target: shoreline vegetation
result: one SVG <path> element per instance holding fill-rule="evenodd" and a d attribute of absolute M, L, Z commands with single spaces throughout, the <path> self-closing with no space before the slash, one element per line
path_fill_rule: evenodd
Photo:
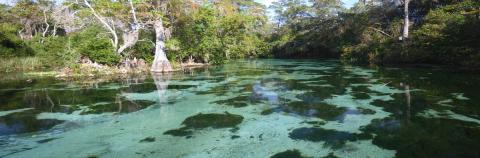
<path fill-rule="evenodd" d="M 427 0 L 423 1 L 400 0 L 386 1 L 367 0 L 357 2 L 352 8 L 345 8 L 339 0 L 279 0 L 268 6 L 249 0 L 196 1 L 190 0 L 168 0 L 116 1 L 66 0 L 61 3 L 43 0 L 19 0 L 10 4 L 0 4 L 0 73 L 22 73 L 35 76 L 73 77 L 136 73 L 181 71 L 188 68 L 222 64 L 230 60 L 253 58 L 305 58 L 309 59 L 328 58 L 338 59 L 345 63 L 366 65 L 387 66 L 436 65 L 477 71 L 480 63 L 480 2 L 472 0 L 448 1 Z M 267 13 L 270 10 L 274 13 L 270 18 Z"/>
<path fill-rule="evenodd" d="M 84 63 L 79 63 L 77 67 L 73 69 L 66 67 L 60 69 L 48 70 L 49 69 L 38 70 L 37 68 L 42 66 L 41 63 L 37 63 L 37 59 L 23 58 L 8 61 L 2 60 L 2 63 L 7 63 L 2 68 L 3 74 L 13 73 L 22 75 L 28 78 L 31 77 L 53 77 L 61 79 L 76 78 L 88 78 L 105 76 L 114 75 L 131 75 L 146 74 L 150 73 L 150 66 L 142 60 L 132 59 L 134 60 L 129 60 L 129 66 L 125 66 L 125 64 L 118 66 L 113 66 L 103 65 L 96 63 L 92 62 Z M 210 66 L 210 64 L 204 63 L 196 63 L 189 61 L 191 62 L 177 63 L 172 63 L 172 72 L 180 72 L 189 71 L 196 68 L 201 68 Z M 22 63 L 22 67 L 19 67 L 15 64 L 10 63 Z M 16 70 L 12 71 L 4 68 L 13 68 Z M 8 78 L 4 76 L 3 79 Z"/>

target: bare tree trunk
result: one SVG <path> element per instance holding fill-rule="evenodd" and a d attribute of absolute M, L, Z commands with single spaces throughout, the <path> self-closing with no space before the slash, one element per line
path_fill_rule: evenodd
<path fill-rule="evenodd" d="M 23 32 L 24 28 L 22 28 L 22 29 L 18 31 L 18 34 L 23 41 L 24 37 L 24 36 L 22 32 Z"/>
<path fill-rule="evenodd" d="M 404 0 L 404 24 L 403 29 L 402 40 L 406 40 L 408 38 L 409 34 L 409 4 L 410 0 Z"/>
<path fill-rule="evenodd" d="M 172 67 L 166 56 L 165 49 L 165 42 L 164 44 L 165 36 L 165 29 L 161 20 L 161 19 L 154 21 L 154 27 L 156 35 L 155 50 L 155 55 L 154 60 L 152 64 L 151 71 L 154 72 L 168 72 L 173 71 Z"/>
<path fill-rule="evenodd" d="M 134 22 L 135 25 L 138 25 L 138 20 L 137 19 L 135 10 L 132 0 L 129 0 L 129 2 L 131 9 L 132 15 Z M 134 26 L 137 27 L 139 26 Z"/>
<path fill-rule="evenodd" d="M 57 32 L 57 24 L 55 23 L 53 27 L 53 29 L 52 36 L 56 36 Z"/>
<path fill-rule="evenodd" d="M 138 40 L 139 35 L 139 31 L 138 30 L 134 30 L 132 31 L 124 32 L 122 36 L 123 38 L 123 43 L 117 51 L 118 54 L 120 54 L 126 49 L 134 45 L 135 45 Z"/>
<path fill-rule="evenodd" d="M 23 39 L 27 39 L 28 40 L 33 38 L 33 34 L 32 21 L 28 19 L 25 21 L 24 28 L 21 29 L 25 31 L 20 31 L 19 33 L 21 38 Z"/>
<path fill-rule="evenodd" d="M 129 2 L 131 9 L 132 16 L 134 21 L 133 24 L 130 29 L 132 29 L 132 31 L 125 31 L 122 36 L 123 38 L 123 43 L 117 51 L 118 54 L 120 54 L 126 49 L 134 45 L 135 45 L 138 40 L 139 35 L 139 31 L 140 27 L 136 16 L 135 8 L 134 8 L 132 0 L 129 0 Z"/>
<path fill-rule="evenodd" d="M 44 39 L 45 38 L 50 26 L 48 23 L 47 15 L 46 14 L 46 10 L 43 11 L 44 17 L 44 22 L 46 25 L 46 27 L 42 34 L 42 38 L 41 43 L 43 43 Z"/>
<path fill-rule="evenodd" d="M 113 46 L 116 51 L 118 47 L 118 34 L 117 36 L 115 29 L 114 31 L 114 26 L 110 26 L 104 18 L 97 14 L 93 7 L 91 6 L 87 0 L 84 0 L 84 2 L 91 11 L 94 16 L 101 22 L 103 26 L 109 30 L 113 37 L 112 42 L 112 46 Z"/>

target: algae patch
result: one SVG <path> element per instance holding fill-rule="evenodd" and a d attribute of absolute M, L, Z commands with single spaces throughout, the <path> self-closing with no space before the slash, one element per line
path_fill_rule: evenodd
<path fill-rule="evenodd" d="M 296 101 L 286 104 L 288 105 L 283 105 L 276 108 L 268 109 L 261 112 L 262 115 L 267 115 L 276 112 L 285 112 L 291 114 L 309 117 L 316 117 L 324 120 L 331 121 L 335 121 L 340 119 L 341 115 L 347 111 L 347 108 L 343 107 L 339 107 L 332 105 L 324 103 L 308 103 Z"/>
<path fill-rule="evenodd" d="M 251 97 L 246 95 L 241 95 L 233 98 L 222 100 L 220 100 L 212 102 L 213 103 L 221 105 L 225 105 L 232 106 L 237 108 L 240 107 L 244 107 L 248 106 L 248 103 L 255 104 L 253 103 L 258 103 L 258 101 L 254 100 L 255 99 Z"/>
<path fill-rule="evenodd" d="M 371 136 L 367 134 L 358 134 L 346 132 L 327 129 L 319 128 L 315 128 L 301 127 L 303 128 L 298 128 L 293 130 L 289 135 L 290 138 L 296 140 L 302 140 L 316 142 L 321 142 L 321 141 L 325 142 L 324 146 L 330 146 L 334 148 L 338 148 L 343 146 L 347 141 L 351 141 L 364 140 L 371 138 Z"/>
<path fill-rule="evenodd" d="M 302 156 L 300 152 L 300 151 L 296 150 L 298 149 L 294 149 L 292 150 L 288 150 L 281 152 L 277 153 L 270 157 L 271 158 L 307 158 L 303 156 Z"/>
<path fill-rule="evenodd" d="M 179 136 L 189 136 L 193 134 L 193 130 L 198 130 L 208 128 L 212 128 L 216 129 L 221 128 L 225 128 L 234 127 L 242 122 L 244 118 L 240 115 L 232 114 L 225 112 L 224 114 L 212 113 L 208 114 L 204 114 L 200 113 L 196 115 L 186 118 L 182 123 L 183 127 L 176 129 L 169 130 L 163 133 L 166 135 Z"/>
<path fill-rule="evenodd" d="M 138 111 L 147 107 L 151 105 L 155 104 L 155 102 L 144 100 L 139 100 L 135 101 L 129 100 L 124 100 L 122 101 L 117 102 L 113 103 L 95 104 L 94 104 L 90 106 L 84 111 L 80 114 L 82 115 L 89 114 L 99 114 L 108 112 L 127 113 Z"/>
<path fill-rule="evenodd" d="M 141 143 L 149 142 L 153 142 L 157 139 L 154 137 L 147 137 L 139 141 Z"/>

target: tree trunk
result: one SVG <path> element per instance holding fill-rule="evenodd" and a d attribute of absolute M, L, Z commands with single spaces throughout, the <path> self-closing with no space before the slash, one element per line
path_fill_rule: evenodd
<path fill-rule="evenodd" d="M 22 29 L 18 31 L 18 34 L 23 41 L 24 38 L 23 32 L 24 28 L 23 27 Z"/>
<path fill-rule="evenodd" d="M 172 67 L 166 56 L 165 49 L 165 42 L 164 44 L 165 36 L 165 29 L 161 20 L 156 20 L 154 23 L 154 27 L 156 35 L 155 50 L 155 55 L 154 60 L 152 64 L 151 71 L 154 72 L 168 72 L 173 71 Z"/>
<path fill-rule="evenodd" d="M 44 9 L 43 13 L 44 17 L 44 22 L 46 26 L 46 27 L 42 34 L 42 38 L 41 43 L 45 42 L 44 41 L 44 37 L 45 39 L 46 35 L 48 32 L 50 25 L 48 23 L 47 14 L 46 16 L 46 12 Z"/>
<path fill-rule="evenodd" d="M 114 26 L 110 26 L 105 19 L 105 18 L 97 14 L 93 7 L 91 6 L 87 0 L 84 0 L 84 2 L 91 11 L 94 16 L 101 22 L 103 26 L 109 30 L 113 37 L 113 39 L 111 39 L 112 45 L 113 46 L 116 51 L 118 47 L 118 35 L 116 33 Z"/>
<path fill-rule="evenodd" d="M 25 27 L 21 29 L 25 31 L 20 31 L 19 33 L 21 38 L 24 39 L 25 39 L 29 40 L 33 38 L 33 34 L 32 21 L 30 19 L 26 19 L 24 26 Z"/>
<path fill-rule="evenodd" d="M 57 24 L 55 23 L 53 27 L 52 37 L 53 35 L 55 38 L 57 31 Z"/>
<path fill-rule="evenodd" d="M 123 43 L 117 51 L 118 54 L 120 54 L 126 49 L 135 45 L 138 40 L 139 35 L 139 31 L 138 30 L 134 30 L 132 31 L 124 32 L 122 36 L 123 38 Z"/>
<path fill-rule="evenodd" d="M 408 38 L 409 34 L 409 4 L 410 0 L 404 0 L 404 24 L 403 29 L 402 40 L 406 40 Z"/>
<path fill-rule="evenodd" d="M 123 38 L 123 43 L 117 51 L 118 54 L 120 54 L 126 49 L 133 46 L 137 43 L 139 36 L 139 31 L 140 27 L 137 19 L 136 16 L 135 8 L 134 8 L 132 0 L 129 0 L 130 8 L 131 6 L 131 11 L 134 23 L 133 21 L 133 23 L 129 30 L 131 29 L 131 31 L 125 31 L 122 36 Z"/>

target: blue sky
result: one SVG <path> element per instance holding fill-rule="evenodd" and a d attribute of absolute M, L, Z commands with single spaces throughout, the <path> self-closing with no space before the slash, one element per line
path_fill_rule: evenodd
<path fill-rule="evenodd" d="M 349 8 L 353 6 L 357 1 L 358 3 L 358 0 L 341 0 L 344 6 L 344 7 Z M 263 4 L 268 7 L 272 2 L 277 1 L 275 0 L 255 0 L 255 1 Z M 272 20 L 273 16 L 274 18 L 274 14 L 273 11 L 269 10 L 268 9 L 267 14 L 270 20 Z"/>

